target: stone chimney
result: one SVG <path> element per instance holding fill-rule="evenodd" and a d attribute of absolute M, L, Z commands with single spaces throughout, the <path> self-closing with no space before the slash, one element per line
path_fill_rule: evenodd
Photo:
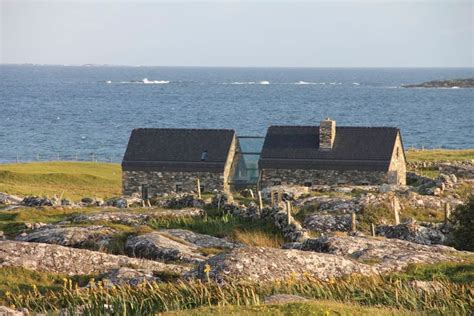
<path fill-rule="evenodd" d="M 325 118 L 327 119 L 321 121 L 320 123 L 319 132 L 319 150 L 324 151 L 328 151 L 332 149 L 336 134 L 336 123 L 335 121 L 330 119 L 331 118 Z"/>

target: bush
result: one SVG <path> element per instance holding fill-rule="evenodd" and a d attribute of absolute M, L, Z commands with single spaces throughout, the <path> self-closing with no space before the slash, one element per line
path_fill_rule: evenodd
<path fill-rule="evenodd" d="M 454 246 L 459 249 L 463 250 L 474 251 L 474 195 L 471 195 L 468 199 L 466 203 L 457 207 L 454 211 L 451 218 L 452 223 L 454 224 L 453 237 Z"/>

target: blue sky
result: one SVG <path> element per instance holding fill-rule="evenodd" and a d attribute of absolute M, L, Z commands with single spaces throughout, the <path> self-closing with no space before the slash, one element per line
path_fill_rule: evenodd
<path fill-rule="evenodd" d="M 281 2 L 260 1 L 256 2 L 222 1 L 218 2 L 106 1 L 7 1 L 1 0 L 1 63 L 80 64 L 92 63 L 99 64 L 181 66 L 340 67 L 473 67 L 474 34 L 473 1 L 345 1 Z"/>

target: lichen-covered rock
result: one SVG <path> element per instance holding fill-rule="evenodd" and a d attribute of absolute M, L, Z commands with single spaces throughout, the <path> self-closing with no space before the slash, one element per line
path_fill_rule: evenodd
<path fill-rule="evenodd" d="M 349 231 L 351 228 L 351 214 L 334 215 L 332 214 L 315 214 L 306 217 L 303 222 L 302 226 L 308 230 L 320 232 L 346 231 Z"/>
<path fill-rule="evenodd" d="M 32 207 L 48 206 L 52 206 L 54 205 L 52 200 L 47 198 L 44 198 L 36 196 L 28 196 L 30 197 L 26 197 L 22 200 L 21 205 Z"/>
<path fill-rule="evenodd" d="M 181 229 L 165 229 L 158 232 L 165 236 L 170 236 L 176 239 L 177 238 L 192 244 L 200 248 L 233 248 L 237 246 L 236 244 L 228 241 L 222 238 L 218 238 L 216 237 L 203 234 L 196 233 L 192 231 Z"/>
<path fill-rule="evenodd" d="M 29 312 L 25 309 L 21 311 L 12 309 L 8 307 L 4 306 L 0 306 L 0 316 L 25 316 L 29 315 Z"/>
<path fill-rule="evenodd" d="M 83 214 L 75 215 L 69 219 L 73 223 L 95 222 L 100 221 L 123 224 L 126 225 L 139 225 L 143 224 L 151 218 L 148 214 L 131 213 L 121 212 L 105 212 L 103 213 L 87 214 Z"/>
<path fill-rule="evenodd" d="M 204 261 L 205 257 L 199 253 L 199 247 L 183 240 L 176 238 L 171 238 L 163 233 L 155 231 L 155 232 L 137 236 L 131 236 L 126 240 L 125 249 L 126 254 L 130 256 L 163 261 L 167 262 L 171 261 L 194 262 Z"/>
<path fill-rule="evenodd" d="M 149 211 L 145 213 L 114 212 L 105 212 L 99 213 L 74 215 L 69 220 L 74 223 L 78 223 L 102 221 L 124 224 L 125 225 L 141 225 L 154 218 L 173 217 L 201 217 L 205 214 L 204 210 L 197 208 L 187 208 L 185 209 L 169 210 Z"/>
<path fill-rule="evenodd" d="M 271 191 L 281 192 L 282 196 L 282 200 L 286 201 L 291 199 L 291 201 L 296 200 L 305 195 L 309 194 L 309 188 L 304 186 L 288 185 L 279 185 L 275 186 L 265 187 L 261 192 L 263 200 L 264 199 L 270 202 L 271 198 Z"/>
<path fill-rule="evenodd" d="M 147 269 L 134 269 L 126 267 L 121 267 L 110 272 L 104 279 L 104 281 L 107 280 L 110 284 L 115 285 L 127 284 L 134 285 L 138 285 L 145 282 L 156 282 L 161 280 L 154 275 L 153 270 Z"/>
<path fill-rule="evenodd" d="M 377 271 L 372 267 L 341 256 L 308 252 L 297 250 L 293 250 L 258 247 L 248 247 L 246 248 L 237 248 L 229 252 L 219 254 L 202 263 L 190 273 L 187 275 L 200 278 L 204 280 L 208 278 L 213 279 L 219 282 L 230 280 L 239 279 L 260 282 L 279 280 L 284 280 L 290 278 L 298 279 L 310 276 L 325 280 L 355 273 L 369 275 Z M 205 267 L 210 265 L 210 271 L 206 274 Z"/>
<path fill-rule="evenodd" d="M 447 246 L 435 245 L 431 246 L 418 244 L 402 240 L 381 238 L 342 236 L 324 237 L 308 239 L 298 245 L 293 245 L 298 249 L 323 253 L 328 253 L 355 259 L 362 262 L 372 262 L 379 272 L 394 271 L 399 271 L 411 263 L 423 263 L 428 264 L 446 261 L 461 261 L 455 249 Z"/>
<path fill-rule="evenodd" d="M 18 196 L 12 195 L 2 192 L 0 192 L 0 204 L 9 205 L 16 205 L 20 204 L 23 200 L 24 199 Z"/>
<path fill-rule="evenodd" d="M 68 227 L 54 226 L 46 226 L 35 230 L 29 233 L 26 233 L 17 237 L 16 240 L 21 241 L 46 243 L 51 244 L 56 244 L 64 246 L 79 247 L 91 247 L 98 248 L 106 246 L 109 243 L 112 236 L 118 232 L 110 227 L 98 226 Z"/>
<path fill-rule="evenodd" d="M 150 269 L 154 271 L 168 271 L 178 273 L 183 273 L 189 270 L 189 268 L 177 265 L 170 264 L 166 264 L 159 262 L 116 255 L 107 254 L 95 251 L 42 243 L 35 243 L 16 241 L 0 241 L 0 267 L 21 267 L 32 270 L 72 275 L 85 275 L 105 273 L 121 267 L 128 267 L 132 266 L 138 269 Z"/>
<path fill-rule="evenodd" d="M 428 245 L 435 244 L 442 244 L 446 243 L 447 239 L 446 235 L 441 232 L 440 230 L 429 227 L 419 225 L 414 221 L 409 221 L 393 226 L 389 225 L 380 225 L 376 227 L 376 233 L 381 236 L 389 238 L 395 238 L 410 241 L 415 243 Z"/>

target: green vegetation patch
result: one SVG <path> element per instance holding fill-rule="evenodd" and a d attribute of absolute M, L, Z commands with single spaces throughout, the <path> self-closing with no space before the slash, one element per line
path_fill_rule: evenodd
<path fill-rule="evenodd" d="M 10 194 L 47 196 L 51 197 L 55 195 L 70 199 L 77 200 L 86 196 L 104 198 L 121 195 L 121 170 L 119 164 L 103 163 L 69 162 L 39 162 L 37 163 L 5 164 L 0 164 L 0 192 L 6 192 Z"/>
<path fill-rule="evenodd" d="M 469 160 L 474 159 L 474 149 L 452 150 L 436 149 L 431 150 L 409 150 L 405 152 L 407 160 L 410 162 L 423 161 L 450 161 Z"/>
<path fill-rule="evenodd" d="M 264 220 L 255 220 L 245 219 L 227 214 L 223 215 L 209 216 L 202 218 L 191 217 L 175 218 L 165 218 L 153 219 L 148 223 L 152 228 L 159 229 L 164 229 L 176 228 L 187 229 L 198 233 L 205 234 L 222 238 L 226 237 L 248 244 L 255 246 L 272 246 L 279 247 L 283 244 L 284 240 L 281 233 L 271 222 Z M 240 241 L 238 237 L 241 237 Z M 258 242 L 260 239 L 261 243 Z"/>

